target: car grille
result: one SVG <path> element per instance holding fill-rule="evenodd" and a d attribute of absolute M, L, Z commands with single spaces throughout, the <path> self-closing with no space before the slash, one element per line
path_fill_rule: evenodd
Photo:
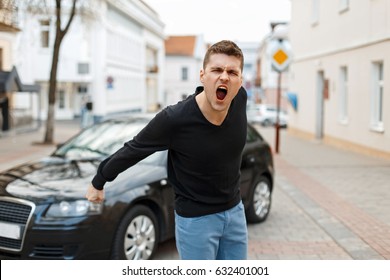
<path fill-rule="evenodd" d="M 19 199 L 0 197 L 0 248 L 5 249 L 12 251 L 20 251 L 22 248 L 26 230 L 29 221 L 35 208 L 35 204 L 31 203 L 31 202 Z"/>
<path fill-rule="evenodd" d="M 60 245 L 56 246 L 38 245 L 36 247 L 35 245 L 33 252 L 32 257 L 41 258 L 55 259 L 55 258 L 59 259 L 63 259 L 64 257 L 64 247 Z"/>

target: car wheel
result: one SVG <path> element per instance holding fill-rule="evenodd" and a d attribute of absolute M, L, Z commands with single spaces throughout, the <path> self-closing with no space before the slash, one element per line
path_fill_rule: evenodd
<path fill-rule="evenodd" d="M 246 210 L 246 214 L 248 222 L 253 223 L 259 223 L 265 221 L 268 216 L 271 206 L 271 185 L 269 179 L 263 176 L 260 176 L 253 186 L 250 193 L 249 201 L 249 205 Z"/>
<path fill-rule="evenodd" d="M 126 214 L 122 220 L 117 230 L 113 244 L 112 253 L 112 259 L 144 260 L 151 259 L 156 250 L 158 243 L 158 239 L 159 233 L 157 220 L 155 215 L 148 207 L 141 205 L 137 205 Z"/>
<path fill-rule="evenodd" d="M 272 124 L 270 120 L 269 119 L 265 119 L 262 123 L 263 126 L 266 127 L 273 125 Z"/>

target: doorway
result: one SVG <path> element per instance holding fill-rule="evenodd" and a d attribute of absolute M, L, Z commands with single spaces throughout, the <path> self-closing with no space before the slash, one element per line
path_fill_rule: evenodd
<path fill-rule="evenodd" d="M 316 112 L 315 135 L 316 139 L 320 140 L 323 139 L 324 135 L 324 84 L 325 86 L 324 72 L 320 70 L 317 74 L 316 103 Z"/>

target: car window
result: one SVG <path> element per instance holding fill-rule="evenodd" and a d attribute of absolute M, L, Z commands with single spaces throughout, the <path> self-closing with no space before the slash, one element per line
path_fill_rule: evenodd
<path fill-rule="evenodd" d="M 146 124 L 145 122 L 135 122 L 129 123 L 120 121 L 116 122 L 112 121 L 108 121 L 91 127 L 87 129 L 61 147 L 55 152 L 55 155 L 60 156 L 65 156 L 69 158 L 89 157 L 108 156 L 123 146 L 124 143 L 132 139 Z"/>
<path fill-rule="evenodd" d="M 146 125 L 145 121 L 124 122 L 122 121 L 107 121 L 89 128 L 85 130 L 70 141 L 58 149 L 54 154 L 58 156 L 65 157 L 72 159 L 80 159 L 100 157 L 105 157 L 110 155 L 122 147 L 124 143 L 134 138 L 142 128 Z M 153 154 L 141 161 L 142 164 L 158 165 L 162 166 L 166 166 L 166 151 L 161 151 Z"/>
<path fill-rule="evenodd" d="M 254 142 L 258 140 L 262 140 L 261 136 L 260 136 L 254 128 L 248 125 L 247 130 L 247 135 L 246 142 L 249 143 Z"/>

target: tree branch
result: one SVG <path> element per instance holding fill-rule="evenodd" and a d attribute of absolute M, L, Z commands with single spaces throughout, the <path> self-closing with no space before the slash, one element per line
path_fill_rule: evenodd
<path fill-rule="evenodd" d="M 70 14 L 70 16 L 66 25 L 64 29 L 61 29 L 61 20 L 57 20 L 62 18 L 61 17 L 60 12 L 61 14 L 61 0 L 56 0 L 56 7 L 57 25 L 57 31 L 60 36 L 60 40 L 62 40 L 65 35 L 68 31 L 75 15 L 76 8 L 76 4 L 77 0 L 73 0 L 72 4 L 72 8 Z"/>
<path fill-rule="evenodd" d="M 71 11 L 70 16 L 66 25 L 65 29 L 63 30 L 64 34 L 67 32 L 70 26 L 75 14 L 76 8 L 76 4 L 77 0 L 73 0 L 72 8 Z"/>

